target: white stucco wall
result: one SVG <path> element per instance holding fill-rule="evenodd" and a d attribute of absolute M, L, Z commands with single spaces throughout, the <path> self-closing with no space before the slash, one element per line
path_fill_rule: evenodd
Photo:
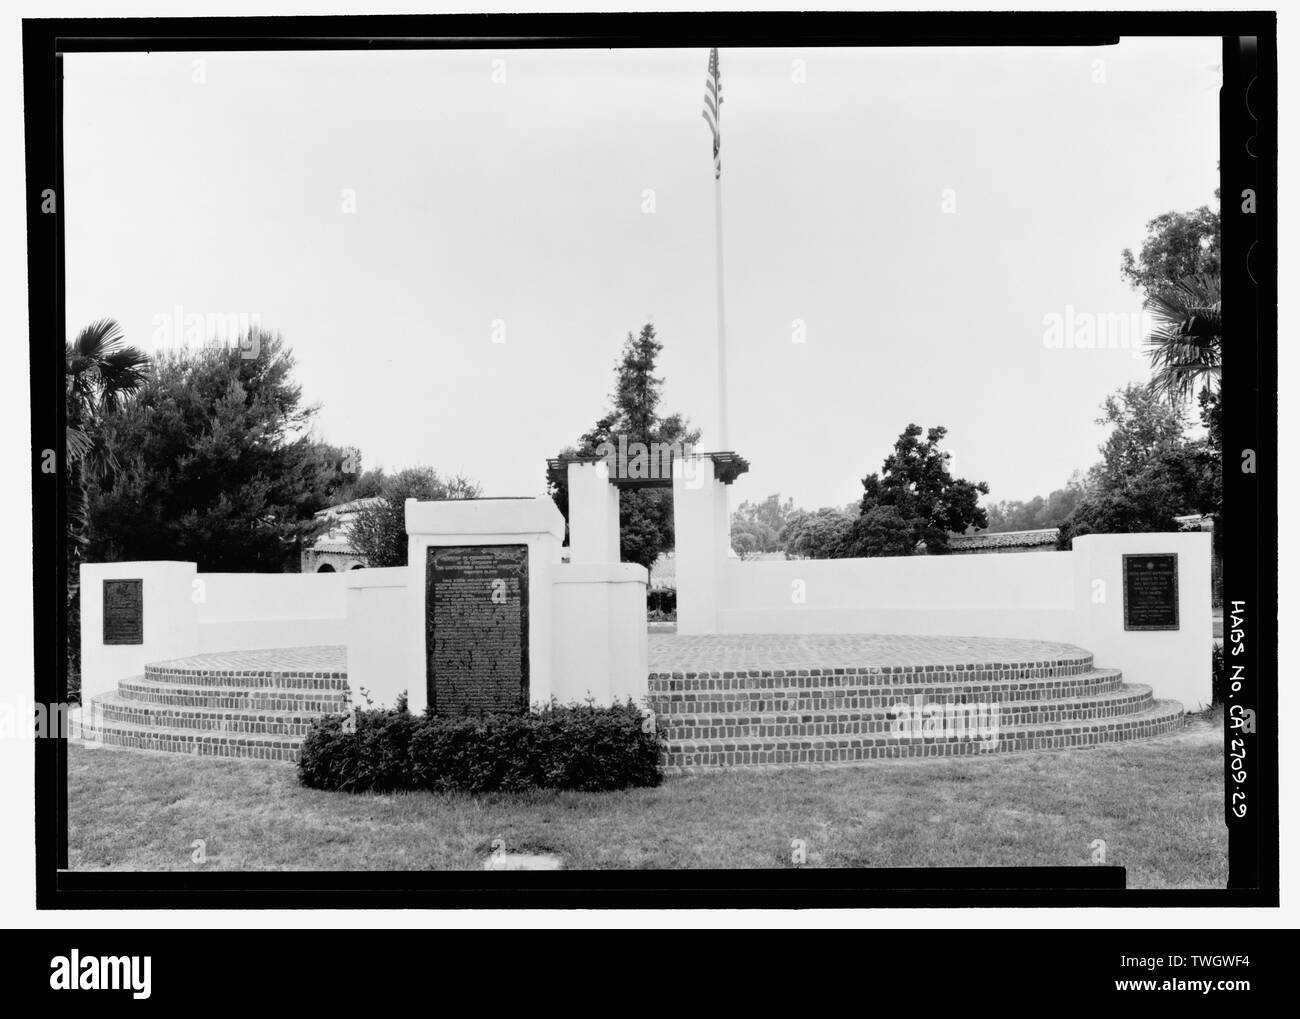
<path fill-rule="evenodd" d="M 343 643 L 342 630 L 346 609 L 344 593 L 347 574 L 248 574 L 216 573 L 196 575 L 195 618 L 197 625 L 197 652 L 212 652 Z"/>
<path fill-rule="evenodd" d="M 195 593 L 196 567 L 194 563 L 170 561 L 129 562 L 80 565 L 81 647 L 81 695 L 83 704 L 96 695 L 113 691 L 120 679 L 143 674 L 145 663 L 193 654 L 197 640 L 193 598 Z M 143 643 L 130 645 L 104 645 L 103 640 L 103 580 L 108 579 L 134 579 L 142 579 Z"/>
<path fill-rule="evenodd" d="M 1073 607 L 1073 567 L 1069 553 L 1044 552 L 1009 556 L 929 556 L 818 560 L 727 561 L 722 564 L 718 615 L 720 632 L 735 633 L 883 633 L 973 635 L 1067 640 Z"/>
<path fill-rule="evenodd" d="M 1126 681 L 1151 685 L 1157 697 L 1179 700 L 1189 712 L 1199 710 L 1211 703 L 1212 683 L 1210 648 L 1212 643 L 1211 534 L 1204 532 L 1087 535 L 1073 540 L 1075 625 L 1071 641 L 1093 652 L 1096 665 L 1122 669 Z M 1123 615 L 1123 555 L 1174 553 L 1178 556 L 1179 624 L 1178 630 L 1152 631 L 1125 631 Z"/>
<path fill-rule="evenodd" d="M 82 697 L 110 691 L 120 679 L 141 673 L 145 664 L 207 651 L 346 644 L 355 702 L 364 686 L 377 704 L 391 705 L 404 688 L 414 712 L 425 708 L 425 558 L 434 545 L 523 544 L 529 548 L 530 700 L 611 702 L 644 696 L 647 675 L 646 570 L 630 563 L 560 563 L 561 519 L 552 502 L 538 499 L 407 504 L 411 568 L 377 569 L 345 574 L 197 574 L 193 562 L 144 562 L 82 565 Z M 1210 535 L 1206 532 L 1087 536 L 1075 539 L 1073 552 L 805 561 L 725 561 L 718 554 L 715 481 L 694 495 L 676 519 L 698 525 L 697 542 L 678 534 L 678 606 L 693 593 L 697 628 L 716 616 L 716 629 L 692 632 L 944 634 L 1058 640 L 1091 650 L 1097 666 L 1122 669 L 1128 682 L 1150 684 L 1159 698 L 1176 699 L 1193 711 L 1210 702 L 1211 570 Z M 1123 555 L 1155 553 L 1178 555 L 1179 629 L 1171 631 L 1125 631 L 1123 624 Z M 102 583 L 107 577 L 143 580 L 144 641 L 136 646 L 102 644 Z M 698 569 L 679 561 L 693 548 L 709 557 Z"/>
<path fill-rule="evenodd" d="M 552 571 L 553 615 L 555 630 L 552 691 L 559 702 L 585 702 L 589 696 L 602 705 L 632 699 L 640 703 L 647 690 L 648 664 L 648 628 L 646 624 L 646 589 L 649 572 L 637 564 L 616 563 L 608 564 L 562 564 Z"/>
<path fill-rule="evenodd" d="M 409 691 L 411 683 L 407 673 L 407 567 L 367 569 L 343 575 L 346 579 L 346 623 L 343 629 L 346 639 L 349 682 L 354 705 L 364 706 L 363 688 L 376 706 L 393 707 L 400 692 Z"/>
<path fill-rule="evenodd" d="M 1150 684 L 1158 698 L 1178 700 L 1194 712 L 1210 703 L 1211 570 L 1210 535 L 1204 532 L 1089 535 L 1075 539 L 1072 552 L 1036 552 L 1008 555 L 884 557 L 864 559 L 722 562 L 715 578 L 701 577 L 716 593 L 717 633 L 865 633 L 984 636 L 1062 641 L 1090 650 L 1098 667 L 1122 669 L 1127 682 Z M 1124 554 L 1178 554 L 1180 628 L 1167 631 L 1124 630 L 1122 568 Z M 685 584 L 679 568 L 678 597 L 680 606 Z"/>
<path fill-rule="evenodd" d="M 715 478 L 713 461 L 706 456 L 674 462 L 673 501 L 677 587 L 677 631 L 682 634 L 707 634 L 721 631 L 719 611 L 723 601 L 721 596 L 722 570 L 726 564 L 728 540 L 719 522 L 725 513 L 727 501 L 725 486 Z"/>

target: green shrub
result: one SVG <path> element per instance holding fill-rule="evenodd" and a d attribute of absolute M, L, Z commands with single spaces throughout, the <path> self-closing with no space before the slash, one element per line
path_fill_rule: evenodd
<path fill-rule="evenodd" d="M 357 711 L 354 715 L 327 715 L 315 720 L 303 744 L 299 762 L 300 781 L 309 787 L 354 792 L 389 792 L 409 788 L 409 748 L 418 720 L 407 712 L 377 709 Z"/>
<path fill-rule="evenodd" d="M 314 723 L 301 747 L 299 781 L 312 788 L 353 792 L 411 790 L 487 792 L 547 788 L 595 791 L 658 785 L 662 779 L 660 736 L 645 725 L 643 712 L 633 702 L 609 707 L 552 704 L 525 714 L 500 714 L 475 717 L 414 716 L 403 710 L 358 711 L 350 732 L 344 715 L 323 716 Z"/>

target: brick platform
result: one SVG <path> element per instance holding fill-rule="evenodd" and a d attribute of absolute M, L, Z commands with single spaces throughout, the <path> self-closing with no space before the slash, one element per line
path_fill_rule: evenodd
<path fill-rule="evenodd" d="M 860 763 L 877 759 L 1069 748 L 1162 735 L 1183 725 L 1182 705 L 1153 699 L 1149 686 L 1125 684 L 1118 669 L 1095 669 L 1091 653 L 1070 645 L 1033 641 L 877 635 L 783 636 L 650 634 L 649 704 L 667 741 L 666 765 L 672 771 L 719 767 Z M 317 715 L 345 710 L 349 703 L 345 649 L 339 645 L 290 649 L 207 654 L 146 665 L 144 675 L 121 680 L 116 693 L 95 697 L 86 714 L 87 735 L 109 745 L 187 754 L 296 761 L 303 736 Z"/>
<path fill-rule="evenodd" d="M 95 697 L 83 722 L 89 737 L 114 746 L 205 756 L 241 757 L 296 762 L 301 742 L 313 719 L 324 713 L 346 710 L 349 702 L 344 646 L 313 647 L 206 654 L 145 665 L 145 675 L 121 680 L 116 693 Z"/>
<path fill-rule="evenodd" d="M 1183 725 L 1183 709 L 1178 703 L 1153 701 L 1150 687 L 1124 684 L 1119 670 L 1094 668 L 1090 652 L 1060 643 L 998 639 L 880 635 L 740 635 L 686 636 L 654 634 L 649 637 L 651 670 L 649 704 L 668 743 L 666 763 L 671 771 L 734 766 L 777 766 L 858 763 L 885 758 L 962 755 L 1040 749 L 1061 749 L 1162 735 Z"/>

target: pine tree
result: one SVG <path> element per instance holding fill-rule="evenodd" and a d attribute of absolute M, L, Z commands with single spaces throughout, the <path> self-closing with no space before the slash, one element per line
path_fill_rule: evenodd
<path fill-rule="evenodd" d="M 663 379 L 654 373 L 662 345 L 657 339 L 653 324 L 646 323 L 638 336 L 628 333 L 615 374 L 615 387 L 611 397 L 613 407 L 571 446 L 560 452 L 561 456 L 596 456 L 603 442 L 617 446 L 621 436 L 629 443 L 666 444 L 683 450 L 697 443 L 701 434 L 680 414 L 660 415 Z M 622 561 L 635 562 L 649 568 L 660 553 L 672 549 L 674 539 L 671 489 L 665 488 L 623 488 L 620 494 L 620 554 Z M 549 491 L 568 521 L 567 490 L 563 484 Z"/>
<path fill-rule="evenodd" d="M 196 561 L 201 571 L 279 572 L 297 569 L 302 545 L 313 539 L 322 526 L 312 515 L 329 504 L 350 475 L 343 473 L 340 450 L 317 441 L 309 431 L 316 407 L 302 405 L 300 388 L 293 380 L 294 357 L 278 336 L 260 334 L 249 342 L 173 352 L 156 359 L 154 375 L 131 403 L 105 423 L 105 437 L 122 468 L 90 493 L 90 560 L 97 561 L 174 559 Z M 260 351 L 256 357 L 243 356 L 248 349 Z"/>

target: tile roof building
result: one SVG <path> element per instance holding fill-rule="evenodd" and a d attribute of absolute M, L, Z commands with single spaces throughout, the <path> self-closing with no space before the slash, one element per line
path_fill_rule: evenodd
<path fill-rule="evenodd" d="M 342 572 L 363 568 L 368 565 L 364 556 L 355 550 L 348 539 L 349 528 L 360 509 L 380 502 L 381 498 L 376 496 L 354 500 L 318 511 L 315 517 L 326 522 L 328 526 L 312 544 L 303 550 L 301 558 L 301 573 L 325 572 Z"/>

